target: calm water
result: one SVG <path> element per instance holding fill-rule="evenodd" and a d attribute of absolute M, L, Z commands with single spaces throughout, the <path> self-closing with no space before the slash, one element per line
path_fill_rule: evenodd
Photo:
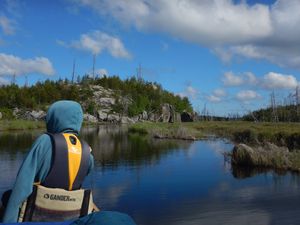
<path fill-rule="evenodd" d="M 155 140 L 135 135 L 128 135 L 126 128 L 107 126 L 96 128 L 86 128 L 83 132 L 83 136 L 93 148 L 96 164 L 94 172 L 86 179 L 85 186 L 92 188 L 96 204 L 104 210 L 114 210 L 129 213 L 139 225 L 191 224 L 220 225 L 247 225 L 251 224 L 260 225 L 278 224 L 293 225 L 300 224 L 300 176 L 290 173 L 280 174 L 270 171 L 257 171 L 231 167 L 224 159 L 222 152 L 231 150 L 232 145 L 220 139 L 194 142 L 182 141 Z M 42 132 L 35 131 L 30 133 L 0 133 L 0 194 L 11 187 L 23 158 L 35 137 Z"/>

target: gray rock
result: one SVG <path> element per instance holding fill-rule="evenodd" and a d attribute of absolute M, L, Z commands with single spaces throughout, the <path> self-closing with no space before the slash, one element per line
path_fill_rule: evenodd
<path fill-rule="evenodd" d="M 181 122 L 181 114 L 177 112 L 175 112 L 174 115 L 174 122 Z"/>
<path fill-rule="evenodd" d="M 139 116 L 135 116 L 131 118 L 135 123 L 139 121 L 140 117 Z"/>
<path fill-rule="evenodd" d="M 46 115 L 47 114 L 43 111 L 42 110 L 38 111 L 32 111 L 29 113 L 30 117 L 34 120 L 41 120 L 45 119 Z"/>
<path fill-rule="evenodd" d="M 105 110 L 99 110 L 97 113 L 98 120 L 101 121 L 107 121 L 107 111 Z"/>
<path fill-rule="evenodd" d="M 192 114 L 185 111 L 185 113 L 184 111 L 181 115 L 181 121 L 184 122 L 193 122 L 194 121 L 193 116 Z"/>
<path fill-rule="evenodd" d="M 123 116 L 120 121 L 122 125 L 123 124 L 132 124 L 136 122 L 132 119 L 128 117 L 124 116 Z"/>
<path fill-rule="evenodd" d="M 100 106 L 105 107 L 110 107 L 115 104 L 116 100 L 113 98 L 104 97 L 99 99 L 98 100 L 98 101 L 100 105 Z"/>
<path fill-rule="evenodd" d="M 14 108 L 13 112 L 13 116 L 17 118 L 20 111 L 18 108 Z"/>
<path fill-rule="evenodd" d="M 161 108 L 161 112 L 160 121 L 166 123 L 170 122 L 171 114 L 171 109 L 169 104 L 168 103 L 164 103 L 166 104 L 163 104 Z"/>
<path fill-rule="evenodd" d="M 152 112 L 148 114 L 148 120 L 152 122 L 154 122 L 158 121 L 160 116 L 157 114 Z"/>
<path fill-rule="evenodd" d="M 95 116 L 88 114 L 84 114 L 83 118 L 85 119 L 83 120 L 94 123 L 98 122 L 97 118 Z"/>
<path fill-rule="evenodd" d="M 148 113 L 145 111 L 143 111 L 141 115 L 141 119 L 144 120 L 148 120 Z"/>
<path fill-rule="evenodd" d="M 107 116 L 107 121 L 111 123 L 119 123 L 120 121 L 120 116 L 116 114 L 111 114 Z"/>

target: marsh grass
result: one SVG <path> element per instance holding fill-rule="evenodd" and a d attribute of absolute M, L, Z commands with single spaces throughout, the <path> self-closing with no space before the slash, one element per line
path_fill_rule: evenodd
<path fill-rule="evenodd" d="M 37 121 L 19 120 L 1 120 L 0 123 L 0 131 L 11 130 L 19 130 L 36 129 L 40 129 L 45 128 L 45 122 L 41 121 Z"/>
<path fill-rule="evenodd" d="M 191 136 L 197 139 L 206 137 L 212 135 L 212 134 L 217 136 L 227 138 L 236 143 L 244 143 L 252 145 L 259 145 L 265 142 L 270 142 L 280 146 L 286 146 L 291 150 L 296 149 L 300 149 L 300 123 L 258 123 L 238 121 L 199 121 L 201 122 L 181 123 L 168 124 L 162 123 L 155 123 L 147 122 L 130 125 L 129 131 L 134 132 L 153 135 L 154 134 L 167 137 L 179 138 L 182 136 Z"/>
<path fill-rule="evenodd" d="M 138 133 L 144 135 L 148 134 L 149 135 L 156 138 L 178 139 L 191 140 L 199 139 L 203 137 L 201 132 L 199 132 L 195 129 L 190 127 L 181 126 L 183 125 L 180 123 L 160 123 L 145 122 L 141 123 L 138 123 L 130 125 L 129 130 L 130 133 Z"/>

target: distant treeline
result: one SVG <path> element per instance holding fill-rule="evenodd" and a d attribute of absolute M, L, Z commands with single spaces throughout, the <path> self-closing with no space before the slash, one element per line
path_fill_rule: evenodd
<path fill-rule="evenodd" d="M 261 109 L 248 114 L 242 117 L 243 120 L 247 121 L 268 122 L 300 122 L 300 105 L 287 105 L 285 106 L 278 106 L 274 108 Z"/>
<path fill-rule="evenodd" d="M 148 112 L 159 110 L 162 103 L 168 103 L 174 106 L 176 111 L 181 112 L 185 110 L 189 112 L 194 111 L 187 97 L 181 97 L 165 90 L 164 90 L 160 84 L 145 81 L 134 77 L 122 80 L 117 76 L 105 77 L 92 79 L 86 75 L 81 78 L 78 78 L 76 84 L 67 79 L 55 81 L 47 80 L 43 82 L 38 82 L 31 86 L 25 86 L 21 87 L 15 84 L 0 86 L 0 112 L 7 118 L 12 118 L 12 112 L 14 108 L 25 109 L 41 109 L 46 110 L 47 106 L 48 106 L 55 101 L 65 99 L 74 100 L 80 102 L 89 102 L 89 104 L 82 104 L 85 106 L 85 110 L 92 113 L 97 109 L 97 105 L 92 101 L 93 93 L 91 89 L 90 90 L 91 85 L 97 85 L 114 90 L 114 94 L 117 101 L 115 106 L 114 111 L 125 113 L 131 116 L 137 115 L 145 110 Z M 126 97 L 131 100 L 129 104 L 124 112 L 124 103 L 119 99 Z"/>

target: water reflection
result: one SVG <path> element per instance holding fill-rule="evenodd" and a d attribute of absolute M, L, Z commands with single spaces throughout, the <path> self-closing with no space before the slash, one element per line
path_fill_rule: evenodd
<path fill-rule="evenodd" d="M 218 224 L 243 225 L 256 224 L 254 225 L 300 224 L 300 190 L 300 175 L 288 172 L 282 174 L 267 170 L 231 167 L 230 163 L 224 162 L 224 157 L 222 153 L 232 149 L 232 145 L 223 140 L 217 139 L 193 142 L 183 141 L 157 140 L 135 135 L 128 135 L 126 127 L 114 126 L 86 127 L 82 133 L 83 138 L 92 146 L 96 162 L 95 170 L 85 182 L 85 186 L 92 188 L 96 204 L 106 210 L 117 210 L 130 214 L 139 225 L 188 224 L 207 224 L 214 225 Z M 0 185 L 0 194 L 11 186 L 13 182 L 18 169 L 26 152 L 39 132 L 35 133 L 16 133 L 0 134 Z"/>
<path fill-rule="evenodd" d="M 81 136 L 93 147 L 93 155 L 98 166 L 109 167 L 116 167 L 121 164 L 137 165 L 158 163 L 163 156 L 169 154 L 169 151 L 177 151 L 180 149 L 189 149 L 192 142 L 188 141 L 168 140 L 153 139 L 146 136 L 142 136 L 135 134 L 128 134 L 127 127 L 107 125 L 109 126 L 92 127 L 85 129 Z"/>

